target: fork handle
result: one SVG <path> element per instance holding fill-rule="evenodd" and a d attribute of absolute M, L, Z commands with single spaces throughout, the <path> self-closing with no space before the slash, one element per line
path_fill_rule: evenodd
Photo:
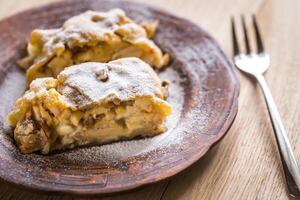
<path fill-rule="evenodd" d="M 263 92 L 271 120 L 273 128 L 276 138 L 277 145 L 279 150 L 282 163 L 288 187 L 289 193 L 295 197 L 300 197 L 300 170 L 296 159 L 295 158 L 293 151 L 288 138 L 282 122 L 281 118 L 274 100 L 272 96 L 271 92 L 263 75 L 262 74 L 254 75 L 258 81 Z"/>

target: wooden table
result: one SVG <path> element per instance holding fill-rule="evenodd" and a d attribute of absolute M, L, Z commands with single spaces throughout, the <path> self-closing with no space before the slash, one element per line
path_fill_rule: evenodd
<path fill-rule="evenodd" d="M 206 156 L 191 167 L 170 180 L 151 185 L 126 194 L 104 198 L 106 200 L 167 200 L 222 199 L 288 199 L 284 178 L 271 126 L 263 98 L 257 85 L 240 72 L 241 88 L 239 100 L 239 112 L 231 129 L 223 140 L 211 150 Z M 247 16 L 256 13 L 260 25 L 267 49 L 271 56 L 271 67 L 266 76 L 276 101 L 297 158 L 300 158 L 300 145 L 296 144 L 300 142 L 300 97 L 299 93 L 300 87 L 300 0 L 228 0 L 224 1 L 216 0 L 155 0 L 149 1 L 143 0 L 136 1 L 146 2 L 165 9 L 175 14 L 189 19 L 198 24 L 213 35 L 227 54 L 231 56 L 230 15 L 238 16 L 242 13 Z M 48 196 L 19 190 L 0 182 L 0 199 L 40 199 L 49 199 L 53 200 L 74 198 L 66 196 Z M 0 18 L 16 13 L 27 8 L 48 3 L 54 0 L 0 0 Z"/>

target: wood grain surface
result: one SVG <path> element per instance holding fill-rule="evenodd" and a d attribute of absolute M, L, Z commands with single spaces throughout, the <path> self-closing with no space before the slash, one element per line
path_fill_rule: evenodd
<path fill-rule="evenodd" d="M 224 139 L 216 146 L 202 159 L 194 165 L 172 179 L 167 181 L 145 187 L 132 192 L 102 199 L 119 200 L 162 200 L 223 199 L 288 199 L 280 162 L 273 135 L 272 129 L 264 103 L 263 98 L 257 85 L 247 77 L 240 73 L 241 87 L 239 102 L 239 113 L 231 129 Z M 300 16 L 300 0 L 229 0 L 225 1 L 213 0 L 153 0 L 147 2 L 190 20 L 200 25 L 214 36 L 228 55 L 231 56 L 231 45 L 229 19 L 232 14 L 237 17 L 241 14 L 250 15 L 256 13 L 264 38 L 266 47 L 271 56 L 271 67 L 266 76 L 277 104 L 297 158 L 300 158 L 300 146 L 296 144 L 300 142 L 300 103 L 300 95 L 296 92 L 300 91 L 299 77 L 300 71 L 300 26 L 299 22 Z M 64 199 L 74 199 L 73 197 L 61 196 L 49 196 L 32 193 L 28 191 L 21 191 L 3 183 L 0 186 L 0 199 L 49 199 L 53 200 Z M 48 0 L 0 0 L 0 18 L 4 17 L 25 9 L 54 1 Z M 146 0 L 137 0 L 141 2 L 146 2 Z"/>

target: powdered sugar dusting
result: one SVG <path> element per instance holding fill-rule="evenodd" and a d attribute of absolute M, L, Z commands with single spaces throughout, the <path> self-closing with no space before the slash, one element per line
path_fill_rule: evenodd
<path fill-rule="evenodd" d="M 0 86 L 0 102 L 1 100 L 0 109 L 0 125 L 2 124 L 5 130 L 9 129 L 9 127 L 7 123 L 6 122 L 6 118 L 8 114 L 12 109 L 17 99 L 22 96 L 25 90 L 26 86 L 26 80 L 24 74 L 25 73 L 20 70 L 15 68 L 11 68 L 13 69 L 12 71 L 8 71 L 6 76 L 4 77 Z"/>
<path fill-rule="evenodd" d="M 129 58 L 122 58 L 106 63 L 88 62 L 72 66 L 67 68 L 59 74 L 57 78 L 59 82 L 58 91 L 66 98 L 68 102 L 72 102 L 76 107 L 86 107 L 96 102 L 103 102 L 108 101 L 114 96 L 113 98 L 117 98 L 121 101 L 128 101 L 133 99 L 137 96 L 163 97 L 160 81 L 153 69 L 148 64 L 137 58 L 131 57 Z M 96 74 L 104 70 L 106 70 L 108 81 L 101 81 Z M 74 90 L 79 92 L 79 94 L 74 95 Z M 41 84 L 45 84 L 42 81 Z"/>

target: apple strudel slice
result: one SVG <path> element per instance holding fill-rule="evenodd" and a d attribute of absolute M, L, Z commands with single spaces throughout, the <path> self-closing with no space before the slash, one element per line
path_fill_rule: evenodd
<path fill-rule="evenodd" d="M 120 58 L 129 57 L 138 57 L 155 68 L 160 68 L 168 63 L 169 58 L 167 54 L 164 55 L 161 50 L 151 39 L 154 34 L 157 24 L 144 22 L 139 25 L 126 16 L 124 11 L 120 9 L 113 9 L 107 12 L 87 11 L 69 19 L 63 24 L 61 28 L 53 29 L 37 29 L 31 32 L 27 49 L 29 55 L 19 61 L 19 65 L 27 70 L 27 78 L 29 83 L 37 77 L 55 77 L 66 67 L 76 64 L 93 61 L 94 62 L 106 62 Z"/>
<path fill-rule="evenodd" d="M 69 67 L 64 70 L 56 78 L 38 78 L 31 83 L 29 89 L 22 97 L 17 100 L 15 109 L 8 115 L 8 121 L 14 128 L 14 138 L 18 147 L 22 153 L 29 153 L 37 151 L 47 155 L 50 151 L 69 149 L 78 146 L 94 144 L 100 144 L 123 139 L 129 139 L 139 136 L 143 137 L 156 135 L 166 130 L 164 123 L 167 116 L 171 114 L 173 108 L 164 99 L 167 93 L 167 89 L 150 66 L 138 58 L 123 58 L 107 63 L 103 63 L 89 62 Z"/>

